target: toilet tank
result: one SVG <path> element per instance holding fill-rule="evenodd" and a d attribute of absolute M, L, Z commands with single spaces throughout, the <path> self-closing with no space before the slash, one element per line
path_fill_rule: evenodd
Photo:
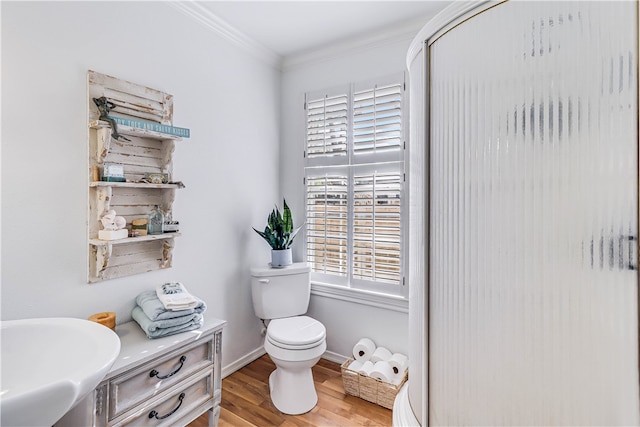
<path fill-rule="evenodd" d="M 253 303 L 255 314 L 262 319 L 272 319 L 290 317 L 305 314 L 308 308 L 310 296 L 310 267 L 303 263 L 295 263 L 284 268 L 258 267 L 251 268 L 251 282 Z"/>

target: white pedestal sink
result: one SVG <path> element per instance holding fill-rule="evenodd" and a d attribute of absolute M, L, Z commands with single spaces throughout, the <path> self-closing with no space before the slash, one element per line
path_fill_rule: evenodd
<path fill-rule="evenodd" d="M 39 318 L 0 322 L 1 363 L 0 382 L 0 426 L 51 426 L 79 401 L 97 386 L 111 367 L 120 352 L 120 341 L 115 332 L 104 326 L 87 320 L 71 318 Z"/>

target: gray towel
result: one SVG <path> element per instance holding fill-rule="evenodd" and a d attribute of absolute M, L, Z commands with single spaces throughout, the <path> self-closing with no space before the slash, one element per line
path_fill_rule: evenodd
<path fill-rule="evenodd" d="M 146 334 L 148 338 L 157 338 L 197 329 L 203 326 L 204 321 L 202 314 L 194 313 L 181 317 L 174 318 L 157 321 L 150 320 L 139 306 L 135 306 L 132 312 L 132 317 L 140 326 Z"/>
<path fill-rule="evenodd" d="M 150 321 L 156 321 L 180 317 L 193 314 L 202 314 L 207 308 L 205 302 L 194 296 L 198 302 L 198 305 L 194 308 L 176 311 L 167 310 L 157 296 L 155 290 L 141 292 L 136 298 L 136 303 L 143 311 Z"/>

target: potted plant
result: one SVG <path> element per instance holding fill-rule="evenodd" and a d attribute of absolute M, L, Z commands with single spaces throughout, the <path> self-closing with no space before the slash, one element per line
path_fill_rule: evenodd
<path fill-rule="evenodd" d="M 299 227 L 294 230 L 292 216 L 290 209 L 286 202 L 283 198 L 284 204 L 282 214 L 277 206 L 269 215 L 267 219 L 267 225 L 263 232 L 251 227 L 272 247 L 272 267 L 283 267 L 292 264 L 292 256 L 290 247 L 294 238 L 302 226 Z"/>

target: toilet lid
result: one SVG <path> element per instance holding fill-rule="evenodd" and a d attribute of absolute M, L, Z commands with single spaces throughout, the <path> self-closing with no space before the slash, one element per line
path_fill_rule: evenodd
<path fill-rule="evenodd" d="M 299 347 L 309 348 L 311 345 L 316 344 L 324 340 L 326 336 L 326 330 L 323 324 L 314 319 L 307 316 L 298 316 L 294 317 L 271 320 L 268 326 L 267 335 L 270 341 L 275 345 L 286 348 Z"/>

